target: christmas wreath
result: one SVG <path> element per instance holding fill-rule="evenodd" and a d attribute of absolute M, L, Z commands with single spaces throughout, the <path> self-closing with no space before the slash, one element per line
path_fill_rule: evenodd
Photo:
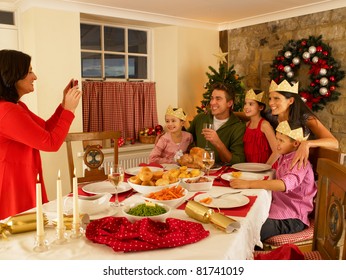
<path fill-rule="evenodd" d="M 328 102 L 337 100 L 340 93 L 336 90 L 338 86 L 338 82 L 344 78 L 345 72 L 340 69 L 340 65 L 331 55 L 332 47 L 322 42 L 322 36 L 317 37 L 311 36 L 307 39 L 302 39 L 295 41 L 290 39 L 288 42 L 278 54 L 273 61 L 272 70 L 269 77 L 277 83 L 278 83 L 285 79 L 290 82 L 298 82 L 299 78 L 295 77 L 300 66 L 304 63 L 310 66 L 309 72 L 310 84 L 305 88 L 300 89 L 299 93 L 301 97 L 312 110 L 315 111 L 321 110 Z"/>

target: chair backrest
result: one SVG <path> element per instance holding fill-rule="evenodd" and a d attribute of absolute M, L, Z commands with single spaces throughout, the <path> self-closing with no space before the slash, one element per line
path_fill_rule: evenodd
<path fill-rule="evenodd" d="M 320 158 L 317 165 L 318 177 L 318 188 L 316 204 L 315 221 L 313 246 L 313 250 L 318 250 L 323 259 L 346 259 L 346 212 L 346 167 L 340 164 L 324 158 Z"/>
<path fill-rule="evenodd" d="M 92 145 L 86 146 L 84 150 L 84 155 L 83 160 L 88 169 L 83 170 L 83 176 L 76 179 L 78 183 L 88 182 L 99 181 L 107 179 L 103 165 L 104 156 L 101 150 L 102 146 L 100 145 L 95 145 L 95 141 L 101 141 L 98 143 L 103 143 L 107 140 L 113 140 L 114 148 L 114 162 L 118 164 L 118 139 L 122 134 L 118 131 L 104 131 L 102 132 L 85 132 L 69 133 L 65 139 L 67 150 L 68 164 L 70 179 L 71 191 L 72 189 L 72 182 L 74 175 L 75 177 L 74 170 L 75 170 L 74 157 L 72 149 L 72 142 L 78 141 L 82 143 L 84 148 L 85 143 L 92 143 Z"/>
<path fill-rule="evenodd" d="M 314 172 L 316 181 L 318 179 L 317 176 L 318 175 L 317 168 L 317 163 L 319 158 L 326 158 L 338 163 L 340 162 L 340 159 L 341 153 L 339 149 L 331 149 L 319 147 L 313 147 L 315 148 L 310 148 L 309 153 L 309 160 L 312 165 Z"/>

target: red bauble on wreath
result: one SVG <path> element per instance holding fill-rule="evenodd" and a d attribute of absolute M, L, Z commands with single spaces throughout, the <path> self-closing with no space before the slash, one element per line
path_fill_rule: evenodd
<path fill-rule="evenodd" d="M 340 93 L 336 89 L 338 86 L 338 82 L 344 78 L 345 72 L 340 69 L 340 65 L 331 55 L 331 47 L 322 41 L 322 36 L 317 37 L 311 36 L 307 39 L 303 39 L 295 41 L 291 40 L 279 51 L 271 66 L 270 79 L 278 83 L 285 79 L 290 82 L 299 82 L 299 77 L 297 77 L 297 71 L 303 63 L 309 65 L 310 67 L 309 71 L 310 83 L 306 88 L 300 89 L 299 94 L 309 107 L 314 111 L 321 110 L 328 102 L 337 100 Z"/>

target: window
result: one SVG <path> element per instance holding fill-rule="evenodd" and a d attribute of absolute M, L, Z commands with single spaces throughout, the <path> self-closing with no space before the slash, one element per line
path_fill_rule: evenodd
<path fill-rule="evenodd" d="M 149 65 L 148 46 L 148 39 L 149 31 L 125 27 L 113 26 L 98 24 L 81 23 L 80 27 L 81 41 L 81 58 L 82 78 L 88 79 L 99 78 L 105 79 L 140 80 L 148 80 L 148 69 Z"/>
<path fill-rule="evenodd" d="M 14 13 L 12 12 L 0 10 L 0 24 L 11 25 L 15 25 L 14 18 Z"/>

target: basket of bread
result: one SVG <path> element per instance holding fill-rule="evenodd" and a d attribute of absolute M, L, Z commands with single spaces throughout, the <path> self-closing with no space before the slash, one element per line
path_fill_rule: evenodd
<path fill-rule="evenodd" d="M 202 160 L 203 154 L 205 150 L 201 148 L 197 147 L 192 147 L 194 148 L 191 148 L 189 153 L 184 154 L 176 161 L 182 166 L 186 166 L 189 168 L 203 169 L 204 167 L 203 161 Z"/>
<path fill-rule="evenodd" d="M 182 178 L 197 178 L 203 175 L 204 173 L 198 169 L 190 169 L 185 166 L 175 169 L 171 169 L 167 171 L 160 170 L 158 171 L 153 171 L 148 167 L 142 167 L 137 175 L 133 176 L 128 179 L 130 186 L 138 192 L 143 194 L 147 194 L 152 192 L 161 190 L 169 187 L 178 186 Z"/>

